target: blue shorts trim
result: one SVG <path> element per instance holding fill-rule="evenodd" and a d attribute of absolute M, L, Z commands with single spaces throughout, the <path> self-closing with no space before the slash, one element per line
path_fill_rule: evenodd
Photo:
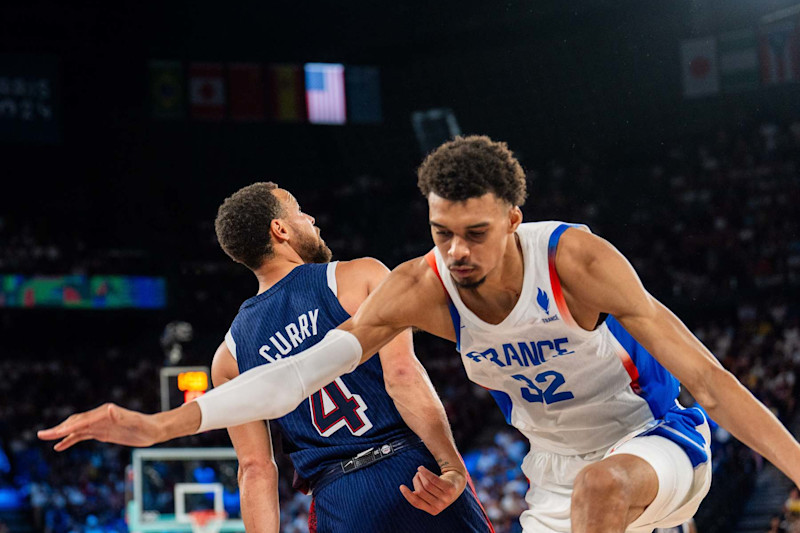
<path fill-rule="evenodd" d="M 635 437 L 651 435 L 657 435 L 665 438 L 679 445 L 686 453 L 690 460 L 693 468 L 709 460 L 708 445 L 704 436 L 696 428 L 709 420 L 701 407 L 684 408 L 677 403 L 666 412 L 663 418 L 654 422 L 654 425 Z"/>

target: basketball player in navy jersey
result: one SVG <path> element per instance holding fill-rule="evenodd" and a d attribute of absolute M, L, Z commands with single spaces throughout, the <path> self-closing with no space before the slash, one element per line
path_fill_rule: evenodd
<path fill-rule="evenodd" d="M 427 532 L 434 533 L 489 532 L 491 528 L 471 488 L 464 491 L 467 475 L 454 444 L 444 410 L 414 352 L 409 329 L 381 349 L 380 356 L 317 391 L 297 409 L 275 421 L 285 437 L 297 476 L 310 486 L 313 496 L 308 526 L 311 532 Z M 348 319 L 389 272 L 378 260 L 364 258 L 346 262 L 330 262 L 331 253 L 314 225 L 314 218 L 302 212 L 294 196 L 270 183 L 255 183 L 236 192 L 220 206 L 215 224 L 219 245 L 234 260 L 253 270 L 259 283 L 258 294 L 244 302 L 212 361 L 212 377 L 215 387 L 256 366 L 272 363 L 316 344 L 326 333 Z M 248 532 L 279 531 L 277 479 L 268 424 L 255 422 L 228 429 L 239 460 L 243 520 Z"/>
<path fill-rule="evenodd" d="M 39 437 L 62 440 L 55 447 L 61 450 L 89 437 L 130 445 L 145 445 L 212 428 L 284 415 L 337 375 L 349 373 L 409 325 L 456 342 L 469 379 L 491 390 L 507 419 L 529 439 L 532 448 L 521 467 L 532 483 L 520 521 L 525 533 L 641 533 L 679 525 L 693 515 L 708 490 L 711 475 L 708 421 L 702 408 L 684 408 L 676 403 L 681 383 L 716 422 L 781 469 L 795 483 L 800 483 L 800 445 L 778 420 L 728 372 L 679 319 L 645 290 L 630 264 L 616 249 L 583 226 L 552 221 L 523 224 L 521 208 L 527 195 L 524 171 L 505 145 L 480 135 L 448 141 L 429 155 L 418 170 L 420 190 L 427 197 L 434 248 L 429 254 L 398 266 L 364 302 L 357 313 L 313 347 L 284 360 L 249 371 L 194 401 L 165 414 L 144 415 L 109 404 L 74 416 Z M 258 391 L 286 392 L 256 404 L 251 400 Z"/>

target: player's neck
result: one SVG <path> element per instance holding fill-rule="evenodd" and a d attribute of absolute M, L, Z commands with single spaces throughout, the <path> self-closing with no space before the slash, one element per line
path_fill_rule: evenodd
<path fill-rule="evenodd" d="M 496 290 L 521 290 L 524 272 L 524 263 L 522 251 L 518 236 L 514 233 L 509 240 L 500 265 L 491 273 L 487 277 L 485 285 L 489 288 Z"/>
<path fill-rule="evenodd" d="M 285 251 L 281 249 L 276 251 L 274 256 L 266 260 L 260 268 L 254 271 L 259 284 L 258 295 L 268 290 L 286 276 L 295 268 L 305 263 L 294 250 Z"/>
<path fill-rule="evenodd" d="M 513 239 L 509 239 L 507 248 L 500 263 L 495 270 L 488 275 L 485 282 L 475 289 L 459 289 L 459 293 L 464 304 L 482 320 L 490 324 L 500 324 L 515 307 L 521 295 L 524 278 L 524 263 L 521 247 L 515 234 Z"/>

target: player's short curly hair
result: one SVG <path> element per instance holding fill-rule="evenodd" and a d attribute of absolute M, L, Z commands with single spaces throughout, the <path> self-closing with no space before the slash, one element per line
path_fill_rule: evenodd
<path fill-rule="evenodd" d="M 525 172 L 505 142 L 496 142 L 484 135 L 458 136 L 457 138 L 440 146 L 426 157 L 418 170 L 418 186 L 423 195 L 427 197 L 431 192 L 450 201 L 461 201 L 481 196 L 490 192 L 514 206 L 522 206 L 527 196 Z"/>
<path fill-rule="evenodd" d="M 215 229 L 218 241 L 225 253 L 235 261 L 243 264 L 252 270 L 257 270 L 273 252 L 272 241 L 270 235 L 270 225 L 272 220 L 283 216 L 283 207 L 278 198 L 271 192 L 278 188 L 274 182 L 258 182 L 245 187 L 235 192 L 220 205 L 215 221 Z"/>

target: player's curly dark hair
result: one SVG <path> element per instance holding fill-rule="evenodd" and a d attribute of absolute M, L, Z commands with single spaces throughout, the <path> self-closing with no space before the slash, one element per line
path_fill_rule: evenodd
<path fill-rule="evenodd" d="M 273 252 L 270 234 L 270 225 L 273 219 L 278 218 L 283 215 L 283 207 L 278 198 L 271 192 L 279 187 L 274 182 L 258 182 L 242 188 L 224 200 L 220 206 L 215 221 L 215 229 L 218 241 L 225 253 L 235 261 L 243 264 L 252 270 L 258 269 Z"/>
<path fill-rule="evenodd" d="M 496 142 L 484 135 L 473 135 L 469 136 L 458 136 L 453 140 L 443 144 L 427 156 L 418 169 L 418 186 L 423 195 L 427 197 L 432 192 L 448 200 L 461 201 L 481 196 L 490 192 L 515 206 L 523 205 L 527 196 L 525 175 L 522 167 L 504 142 Z"/>

